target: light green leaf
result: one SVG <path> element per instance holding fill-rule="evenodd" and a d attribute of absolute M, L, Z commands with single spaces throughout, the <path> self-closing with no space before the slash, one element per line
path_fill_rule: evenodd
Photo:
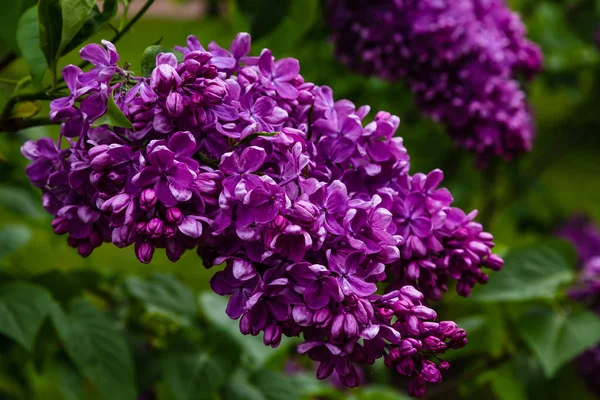
<path fill-rule="evenodd" d="M 59 52 L 60 54 L 64 47 L 68 45 L 71 40 L 75 37 L 89 17 L 95 4 L 95 0 L 60 0 L 62 12 L 62 22 L 61 45 Z"/>
<path fill-rule="evenodd" d="M 52 319 L 55 327 L 69 357 L 77 367 L 79 372 L 93 383 L 106 400 L 133 400 L 136 394 L 133 365 L 130 353 L 124 338 L 109 318 L 86 300 L 80 299 L 70 304 L 68 312 L 64 312 L 56 302 L 52 304 Z"/>
<path fill-rule="evenodd" d="M 600 341 L 600 318 L 588 311 L 577 312 L 567 315 L 546 307 L 537 307 L 521 316 L 517 325 L 523 338 L 537 357 L 541 364 L 545 374 L 549 378 L 555 375 L 562 365 L 569 361 L 586 349 L 592 347 Z"/>
<path fill-rule="evenodd" d="M 52 301 L 48 292 L 41 288 L 31 285 L 19 283 L 11 283 L 0 286 L 0 332 L 18 342 L 26 348 L 31 351 L 36 334 L 49 312 Z"/>
<path fill-rule="evenodd" d="M 569 282 L 573 279 L 572 266 L 568 264 L 563 255 L 558 251 L 548 245 L 537 244 L 512 250 L 505 258 L 505 263 L 502 271 L 492 274 L 487 285 L 479 287 L 473 294 L 471 298 L 481 301 L 493 302 L 502 301 L 522 301 L 545 298 L 554 298 L 560 286 Z"/>
<path fill-rule="evenodd" d="M 151 45 L 145 49 L 142 55 L 141 65 L 142 75 L 145 77 L 149 77 L 153 70 L 156 66 L 156 58 L 158 54 L 162 53 L 166 53 L 173 52 L 173 50 L 161 45 Z"/>
<path fill-rule="evenodd" d="M 152 307 L 170 312 L 191 318 L 197 313 L 198 309 L 195 299 L 195 295 L 193 291 L 170 275 L 156 273 L 146 280 L 133 277 L 125 279 L 125 287 L 130 294 L 142 303 L 148 308 Z"/>
<path fill-rule="evenodd" d="M 45 57 L 48 66 L 51 72 L 54 81 L 56 76 L 57 62 L 59 55 L 62 31 L 62 14 L 60 4 L 60 0 L 40 0 L 38 4 L 39 39 L 39 46 Z"/>
<path fill-rule="evenodd" d="M 22 216 L 34 218 L 40 218 L 45 215 L 40 208 L 37 201 L 33 199 L 30 193 L 20 188 L 8 186 L 0 186 L 0 207 L 3 207 Z"/>
<path fill-rule="evenodd" d="M 112 127 L 121 127 L 130 129 L 134 129 L 132 124 L 118 107 L 114 99 L 114 93 L 112 93 L 108 101 L 107 108 L 106 112 L 92 124 L 92 127 L 96 127 L 104 125 L 108 125 Z"/>
<path fill-rule="evenodd" d="M 94 4 L 84 23 L 75 35 L 67 44 L 63 43 L 61 47 L 61 56 L 68 53 L 79 46 L 97 32 L 111 19 L 116 15 L 118 8 L 117 0 L 104 0 L 102 11 Z"/>
<path fill-rule="evenodd" d="M 34 85 L 38 86 L 41 84 L 44 74 L 48 67 L 45 56 L 40 47 L 38 15 L 38 8 L 35 6 L 28 9 L 21 17 L 19 21 L 17 30 L 16 37 L 20 50 L 27 62 Z"/>
<path fill-rule="evenodd" d="M 31 233 L 28 227 L 20 225 L 8 225 L 0 227 L 0 259 L 25 245 L 30 239 Z"/>

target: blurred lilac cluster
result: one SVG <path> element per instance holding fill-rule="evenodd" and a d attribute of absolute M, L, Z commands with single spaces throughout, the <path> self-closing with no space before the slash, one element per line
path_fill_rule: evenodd
<path fill-rule="evenodd" d="M 588 303 L 595 312 L 600 316 L 600 230 L 590 219 L 582 215 L 574 215 L 569 219 L 557 230 L 556 234 L 567 240 L 576 248 L 579 259 L 580 270 L 578 280 L 569 293 L 570 297 L 575 300 Z M 578 370 L 591 389 L 600 395 L 600 377 L 598 373 L 600 366 L 600 346 L 587 351 L 578 358 L 577 362 Z"/>
<path fill-rule="evenodd" d="M 542 57 L 540 48 L 525 39 L 525 28 L 518 15 L 507 8 L 502 0 L 329 0 L 327 16 L 338 57 L 352 69 L 367 75 L 374 75 L 387 80 L 405 79 L 422 111 L 444 124 L 447 130 L 457 144 L 478 153 L 478 165 L 485 166 L 495 155 L 510 159 L 531 149 L 534 136 L 533 122 L 526 101 L 526 97 L 515 76 L 519 73 L 530 79 L 541 69 Z"/>
<path fill-rule="evenodd" d="M 277 346 L 283 335 L 305 337 L 298 350 L 319 363 L 317 375 L 321 380 L 335 372 L 344 385 L 356 386 L 359 376 L 355 364 L 370 364 L 383 357 L 388 367 L 413 379 L 409 391 L 418 397 L 424 394 L 426 383 L 438 383 L 449 364 L 435 355 L 466 344 L 465 332 L 451 321 L 435 322 L 437 313 L 426 305 L 427 300 L 439 299 L 451 279 L 457 282 L 457 292 L 467 297 L 473 285 L 488 281 L 482 267 L 500 270 L 503 261 L 491 252 L 493 237 L 474 221 L 475 214 L 451 207 L 452 195 L 441 187 L 442 171 L 409 175 L 409 157 L 400 137 L 394 137 L 400 118 L 380 111 L 369 124 L 364 122 L 370 107 L 357 107 L 348 100 L 335 101 L 331 88 L 304 81 L 297 59 L 275 59 L 267 48 L 257 57 L 249 57 L 250 36 L 241 32 L 227 51 L 212 42 L 206 49 L 191 35 L 185 47 L 177 48 L 184 56 L 180 62 L 173 53 L 160 53 L 156 58 L 156 67 L 147 79 L 117 67 L 118 55 L 111 42 L 83 47 L 80 55 L 95 66 L 88 73 L 69 65 L 62 72 L 72 94 L 51 103 L 51 118 L 63 122 L 58 144 L 47 138 L 24 144 L 22 153 L 34 162 L 26 170 L 32 182 L 43 190 L 43 205 L 55 218 L 52 225 L 58 234 L 68 234 L 68 242 L 85 257 L 104 241 L 122 248 L 133 244 L 139 261 L 149 263 L 156 248 L 165 248 L 168 258 L 175 262 L 186 249 L 196 248 L 206 267 L 225 264 L 210 282 L 215 293 L 230 296 L 226 312 L 232 319 L 240 318 L 240 332 L 255 335 L 264 332 L 264 345 Z M 112 99 L 134 128 L 115 126 Z M 385 294 L 377 294 L 376 282 L 392 282 Z"/>

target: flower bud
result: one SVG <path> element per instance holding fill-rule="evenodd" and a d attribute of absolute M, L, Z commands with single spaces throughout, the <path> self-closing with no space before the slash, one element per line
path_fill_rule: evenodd
<path fill-rule="evenodd" d="M 182 96 L 177 92 L 171 92 L 168 96 L 166 102 L 166 109 L 168 114 L 172 117 L 178 117 L 184 112 L 185 108 L 185 102 Z"/>
<path fill-rule="evenodd" d="M 166 220 L 171 223 L 178 224 L 183 220 L 183 216 L 179 208 L 175 207 L 170 207 L 172 208 L 167 209 L 166 216 Z"/>
<path fill-rule="evenodd" d="M 144 189 L 141 194 L 140 197 L 140 208 L 142 208 L 142 210 L 147 211 L 155 207 L 158 201 L 158 198 L 156 193 L 154 189 Z"/>
<path fill-rule="evenodd" d="M 216 81 L 215 82 L 211 82 L 204 92 L 204 98 L 207 104 L 213 104 L 211 105 L 221 104 L 228 93 L 227 86 L 223 83 Z"/>
<path fill-rule="evenodd" d="M 53 228 L 55 233 L 59 235 L 62 235 L 68 232 L 69 219 L 62 217 L 58 217 L 53 220 L 51 224 Z"/>
<path fill-rule="evenodd" d="M 150 242 L 146 241 L 139 241 L 135 243 L 135 252 L 138 259 L 143 263 L 148 264 L 152 259 L 154 252 L 154 246 Z"/>
<path fill-rule="evenodd" d="M 263 341 L 266 346 L 270 346 L 274 348 L 278 346 L 280 343 L 282 335 L 282 330 L 280 326 L 276 324 L 273 324 L 266 327 L 264 334 Z"/>
<path fill-rule="evenodd" d="M 153 239 L 154 239 L 158 238 L 162 236 L 163 226 L 163 222 L 161 219 L 157 218 L 153 218 L 146 224 L 145 228 L 145 232 L 147 236 Z"/>

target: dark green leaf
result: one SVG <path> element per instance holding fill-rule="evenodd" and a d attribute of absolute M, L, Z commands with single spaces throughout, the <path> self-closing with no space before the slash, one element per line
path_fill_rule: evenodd
<path fill-rule="evenodd" d="M 105 0 L 104 2 L 102 11 L 95 5 L 93 6 L 91 11 L 82 26 L 73 38 L 66 44 L 63 43 L 61 52 L 61 56 L 66 54 L 79 46 L 102 28 L 108 21 L 115 16 L 118 9 L 118 5 L 117 0 Z"/>
<path fill-rule="evenodd" d="M 108 101 L 107 108 L 106 112 L 92 124 L 92 127 L 97 127 L 103 125 L 108 125 L 112 127 L 121 127 L 126 128 L 133 129 L 133 125 L 131 123 L 119 108 L 116 103 L 112 93 Z"/>
<path fill-rule="evenodd" d="M 296 386 L 295 381 L 292 377 L 284 375 L 282 373 L 269 370 L 258 370 L 250 380 L 263 394 L 267 400 L 300 400 L 300 388 Z"/>
<path fill-rule="evenodd" d="M 591 312 L 586 311 L 569 314 L 565 314 L 546 307 L 538 307 L 521 315 L 517 325 L 525 341 L 530 347 L 539 360 L 546 376 L 551 377 L 567 362 L 586 349 L 595 345 L 600 341 L 600 318 Z"/>
<path fill-rule="evenodd" d="M 83 390 L 84 386 L 84 381 L 74 368 L 66 362 L 62 362 L 58 367 L 60 376 L 60 385 L 61 391 L 64 396 L 65 400 L 83 400 L 84 398 Z"/>
<path fill-rule="evenodd" d="M 194 316 L 198 310 L 195 298 L 194 292 L 173 277 L 165 274 L 153 274 L 149 279 L 145 280 L 133 277 L 127 278 L 125 282 L 125 286 L 128 292 L 146 306 L 160 309 L 190 318 Z"/>
<path fill-rule="evenodd" d="M 249 23 L 253 40 L 257 40 L 273 31 L 284 18 L 290 7 L 292 0 L 236 0 L 239 9 L 245 16 Z"/>
<path fill-rule="evenodd" d="M 38 4 L 39 39 L 39 46 L 43 53 L 53 78 L 56 76 L 57 62 L 59 55 L 62 31 L 62 13 L 60 5 L 60 0 L 40 0 Z"/>
<path fill-rule="evenodd" d="M 142 75 L 146 77 L 149 77 L 151 73 L 156 66 L 156 56 L 160 53 L 164 52 L 167 53 L 173 51 L 164 46 L 158 45 L 151 45 L 145 49 L 142 55 L 141 65 Z"/>
<path fill-rule="evenodd" d="M 60 0 L 62 13 L 61 50 L 70 43 L 70 42 L 80 30 L 91 14 L 93 6 L 95 5 L 95 0 Z"/>
<path fill-rule="evenodd" d="M 564 256 L 555 249 L 547 245 L 536 244 L 512 250 L 505 258 L 505 264 L 503 270 L 490 276 L 489 283 L 473 292 L 472 298 L 477 300 L 494 302 L 499 301 L 521 301 L 545 298 L 553 298 L 560 286 L 571 281 L 573 277 L 572 266 L 567 263 Z"/>
<path fill-rule="evenodd" d="M 24 217 L 39 218 L 45 215 L 40 208 L 37 200 L 34 200 L 29 192 L 16 187 L 0 186 L 0 206 L 4 207 Z"/>
<path fill-rule="evenodd" d="M 58 304 L 54 303 L 52 307 L 52 317 L 54 325 L 69 357 L 77 367 L 79 372 L 91 381 L 102 394 L 103 398 L 107 400 L 130 400 L 135 398 L 136 393 L 132 360 L 126 342 L 111 320 L 86 300 L 80 299 L 71 303 L 68 312 L 64 312 Z"/>
<path fill-rule="evenodd" d="M 262 393 L 254 386 L 247 382 L 248 381 L 239 377 L 235 377 L 229 380 L 223 389 L 221 397 L 225 400 L 267 400 L 267 397 Z"/>
<path fill-rule="evenodd" d="M 48 292 L 41 288 L 31 285 L 19 283 L 11 283 L 0 286 L 0 332 L 18 342 L 30 351 L 32 348 L 36 334 L 49 312 L 52 301 Z"/>
<path fill-rule="evenodd" d="M 17 52 L 19 49 L 16 38 L 17 24 L 22 6 L 22 0 L 6 0 L 4 1 L 0 1 L 0 42 L 4 43 L 10 50 Z"/>
<path fill-rule="evenodd" d="M 19 225 L 8 225 L 0 227 L 0 259 L 12 252 L 20 248 L 26 244 L 29 240 L 31 236 L 31 233 L 28 227 Z"/>
<path fill-rule="evenodd" d="M 166 382 L 175 400 L 209 399 L 213 399 L 218 391 L 226 384 L 236 365 L 218 354 L 219 348 L 216 355 L 204 351 L 188 352 L 171 352 L 163 359 L 163 369 Z"/>
<path fill-rule="evenodd" d="M 239 330 L 239 323 L 229 318 L 225 312 L 227 299 L 210 292 L 204 292 L 199 297 L 199 301 L 201 309 L 203 313 L 213 326 L 215 326 L 223 330 L 248 354 L 252 361 L 253 365 L 261 366 L 272 356 L 276 353 L 276 349 L 266 346 L 262 343 L 262 339 L 257 336 L 242 335 Z"/>
<path fill-rule="evenodd" d="M 16 35 L 18 44 L 22 54 L 26 60 L 29 67 L 33 83 L 37 86 L 41 84 L 44 74 L 48 67 L 44 54 L 40 48 L 38 14 L 38 8 L 35 6 L 27 10 L 20 18 Z"/>
<path fill-rule="evenodd" d="M 357 400 L 397 400 L 410 399 L 409 396 L 396 390 L 391 387 L 383 385 L 377 385 L 376 384 L 367 386 L 357 395 Z"/>

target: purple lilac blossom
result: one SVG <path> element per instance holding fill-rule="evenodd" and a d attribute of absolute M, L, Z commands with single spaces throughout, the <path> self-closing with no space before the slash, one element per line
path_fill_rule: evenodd
<path fill-rule="evenodd" d="M 189 36 L 182 63 L 172 53 L 160 53 L 150 77 L 141 77 L 117 67 L 118 53 L 110 43 L 86 46 L 81 53 L 95 65 L 88 73 L 69 66 L 63 70 L 72 94 L 51 104 L 51 117 L 63 122 L 61 138 L 56 142 L 46 138 L 25 143 L 21 152 L 34 162 L 26 169 L 31 181 L 43 191 L 44 206 L 55 218 L 52 225 L 57 234 L 68 234 L 68 242 L 85 257 L 105 241 L 120 247 L 132 246 L 140 262 L 150 263 L 156 248 L 164 248 L 169 259 L 176 262 L 185 250 L 196 248 L 205 266 L 226 265 L 210 280 L 213 291 L 228 297 L 227 316 L 239 320 L 241 333 L 256 335 L 262 332 L 265 345 L 278 346 L 283 335 L 305 337 L 298 350 L 318 363 L 317 378 L 324 379 L 335 373 L 344 386 L 356 386 L 360 381 L 359 364 L 371 364 L 382 357 L 389 368 L 412 379 L 410 393 L 422 397 L 426 383 L 438 383 L 448 363 L 438 358 L 447 350 L 466 345 L 466 332 L 451 321 L 436 322 L 437 316 L 426 302 L 439 299 L 451 280 L 456 283 L 458 293 L 466 297 L 474 284 L 488 281 L 482 267 L 499 270 L 503 261 L 491 252 L 493 237 L 474 221 L 477 212 L 466 213 L 452 206 L 451 192 L 441 187 L 442 171 L 409 174 L 409 157 L 401 138 L 394 136 L 401 119 L 386 112 L 378 112 L 371 123 L 364 122 L 369 106 L 357 107 L 348 100 L 335 101 L 331 88 L 304 81 L 296 59 L 275 60 L 269 50 L 263 50 L 259 57 L 249 57 L 250 36 L 239 33 L 228 51 L 212 43 L 206 51 L 195 37 Z M 111 95 L 135 129 L 95 124 Z M 389 283 L 383 294 L 377 292 L 377 283 Z"/>
<path fill-rule="evenodd" d="M 538 46 L 525 39 L 526 30 L 518 15 L 514 13 L 500 0 L 329 0 L 327 15 L 337 56 L 344 63 L 357 72 L 390 80 L 404 79 L 422 111 L 444 125 L 456 144 L 478 154 L 478 165 L 485 166 L 494 155 L 509 159 L 531 150 L 534 133 L 533 120 L 516 76 L 520 74 L 530 79 L 541 69 L 542 55 Z"/>
<path fill-rule="evenodd" d="M 568 293 L 573 300 L 584 302 L 600 316 L 600 229 L 587 217 L 583 215 L 574 215 L 562 224 L 556 232 L 556 235 L 567 240 L 575 247 L 579 260 L 579 275 L 577 281 Z M 600 367 L 600 346 L 596 346 L 579 356 L 576 362 L 579 373 L 593 391 L 600 396 L 600 378 L 598 374 Z"/>

